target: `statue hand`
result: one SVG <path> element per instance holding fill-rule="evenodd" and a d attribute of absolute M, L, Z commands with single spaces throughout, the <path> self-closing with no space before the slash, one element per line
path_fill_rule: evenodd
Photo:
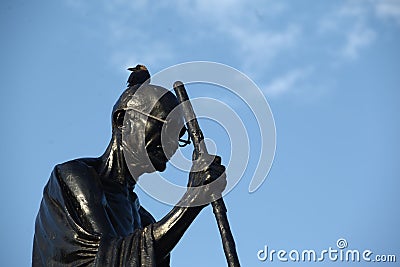
<path fill-rule="evenodd" d="M 190 225 L 202 209 L 208 204 L 215 200 L 222 192 L 225 189 L 227 181 L 226 182 L 225 167 L 221 163 L 221 158 L 217 156 L 208 155 L 202 155 L 196 160 L 193 163 L 189 177 L 188 187 L 186 192 L 180 201 L 166 216 L 159 221 L 153 224 L 153 233 L 157 255 L 167 255 L 177 243 Z"/>
<path fill-rule="evenodd" d="M 221 158 L 218 156 L 206 154 L 201 154 L 198 159 L 193 161 L 192 167 L 190 172 L 189 177 L 188 187 L 193 187 L 206 186 L 200 191 L 202 195 L 201 198 L 205 197 L 207 199 L 212 195 L 212 199 L 219 198 L 225 188 L 227 183 L 226 178 L 225 167 L 221 163 Z"/>

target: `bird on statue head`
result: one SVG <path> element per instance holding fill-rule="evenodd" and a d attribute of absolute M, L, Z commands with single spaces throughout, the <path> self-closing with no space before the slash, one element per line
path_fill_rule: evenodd
<path fill-rule="evenodd" d="M 126 70 L 132 71 L 132 72 L 129 77 L 127 82 L 129 87 L 139 84 L 148 83 L 150 83 L 150 74 L 146 67 L 143 65 L 138 65 L 135 67 L 131 67 Z"/>

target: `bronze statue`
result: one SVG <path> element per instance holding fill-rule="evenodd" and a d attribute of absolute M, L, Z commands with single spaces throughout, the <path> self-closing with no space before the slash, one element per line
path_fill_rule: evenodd
<path fill-rule="evenodd" d="M 177 205 L 163 218 L 157 222 L 140 204 L 137 196 L 133 191 L 136 182 L 143 173 L 165 170 L 167 161 L 177 150 L 180 137 L 185 133 L 181 129 L 183 125 L 182 115 L 166 119 L 168 115 L 178 104 L 177 98 L 168 90 L 150 83 L 150 76 L 144 66 L 139 65 L 131 69 L 132 73 L 128 81 L 128 87 L 114 106 L 112 113 L 112 138 L 104 154 L 97 158 L 83 158 L 56 165 L 44 190 L 42 202 L 36 220 L 32 262 L 32 266 L 169 266 L 169 254 L 199 213 L 207 205 L 191 206 L 199 198 L 205 198 L 209 196 L 220 196 L 226 185 L 225 169 L 219 157 L 215 156 L 210 164 L 205 164 L 211 157 L 201 155 L 193 162 L 192 171 L 189 175 L 188 185 L 194 187 L 204 185 L 217 180 L 217 186 L 207 187 L 203 190 L 188 190 L 181 200 L 185 205 Z M 129 126 L 137 136 L 128 140 L 133 140 L 128 147 L 122 144 L 122 132 Z M 164 124 L 174 125 L 167 134 L 168 143 L 161 142 L 161 133 Z M 124 149 L 131 150 L 129 162 L 125 159 Z M 145 93 L 131 101 L 140 88 Z M 152 106 L 151 112 L 147 112 L 142 108 Z"/>

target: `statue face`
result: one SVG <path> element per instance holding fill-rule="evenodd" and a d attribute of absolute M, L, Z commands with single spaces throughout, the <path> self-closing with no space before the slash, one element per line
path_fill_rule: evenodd
<path fill-rule="evenodd" d="M 179 138 L 183 136 L 184 132 L 184 127 L 181 114 L 177 109 L 170 113 L 170 112 L 175 106 L 167 105 L 162 107 L 164 108 L 155 111 L 157 118 L 163 118 L 164 122 L 149 117 L 146 123 L 145 136 L 145 145 L 148 156 L 155 170 L 160 171 L 164 171 L 166 167 L 166 164 L 170 158 L 174 155 L 178 148 L 179 144 Z"/>
<path fill-rule="evenodd" d="M 169 126 L 168 123 L 162 123 L 153 119 L 149 119 L 146 124 L 146 136 L 145 143 L 146 151 L 153 166 L 157 171 L 164 171 L 166 167 L 166 164 L 168 161 L 176 151 L 178 147 L 178 136 L 174 135 L 171 131 L 168 131 Z"/>
<path fill-rule="evenodd" d="M 164 171 L 168 161 L 177 150 L 179 139 L 185 132 L 180 130 L 184 127 L 182 111 L 178 105 L 178 101 L 174 95 L 166 89 L 158 86 L 148 84 L 138 87 L 132 87 L 124 92 L 114 107 L 113 112 L 113 125 L 122 125 L 121 128 L 115 127 L 122 131 L 122 145 L 127 166 L 145 172 Z M 125 111 L 123 116 L 114 118 L 119 110 Z M 122 122 L 118 118 L 122 118 Z"/>

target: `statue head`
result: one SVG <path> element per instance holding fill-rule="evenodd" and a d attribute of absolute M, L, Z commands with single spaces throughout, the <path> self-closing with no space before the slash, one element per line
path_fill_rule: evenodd
<path fill-rule="evenodd" d="M 179 141 L 185 132 L 182 113 L 178 105 L 178 101 L 174 94 L 165 88 L 147 83 L 136 84 L 127 88 L 118 100 L 113 109 L 112 116 L 113 135 L 117 137 L 117 144 L 122 149 L 126 163 L 129 169 L 134 168 L 139 169 L 143 172 L 164 171 L 168 161 L 176 151 L 179 145 Z"/>

